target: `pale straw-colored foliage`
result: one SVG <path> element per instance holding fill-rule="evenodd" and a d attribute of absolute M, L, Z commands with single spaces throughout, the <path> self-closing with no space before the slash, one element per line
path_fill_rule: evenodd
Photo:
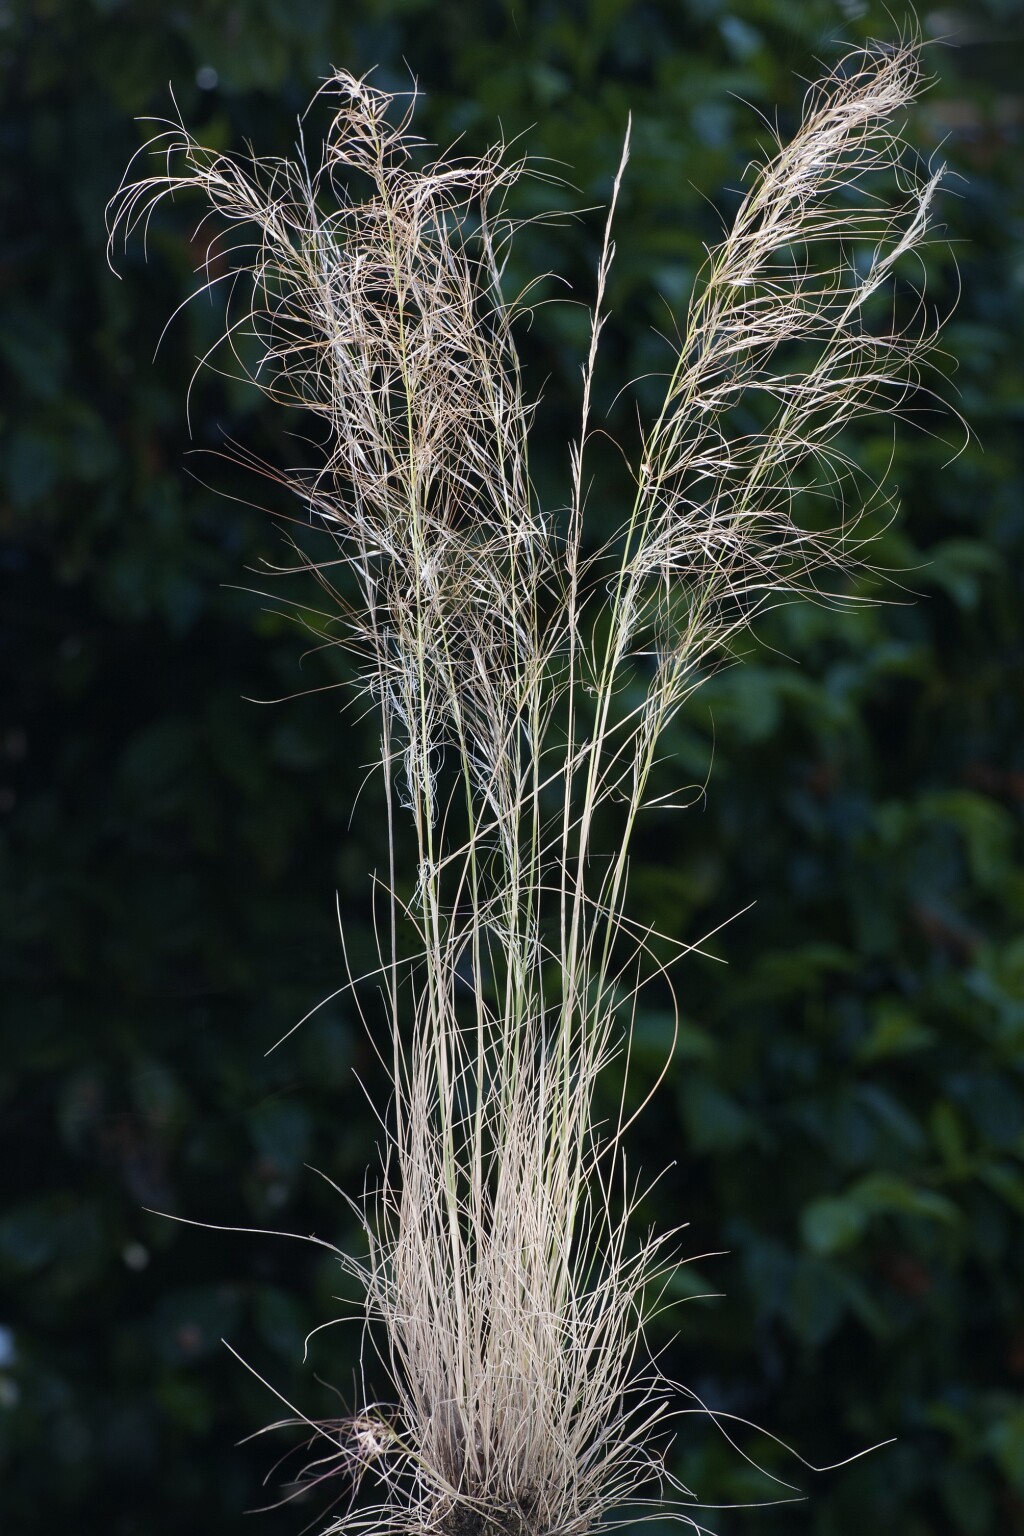
<path fill-rule="evenodd" d="M 341 1529 L 579 1536 L 658 1488 L 669 1390 L 644 1351 L 643 1323 L 675 1261 L 664 1239 L 632 1233 L 636 1195 L 622 1164 L 629 1026 L 648 938 L 625 914 L 629 843 L 667 722 L 760 612 L 801 592 L 843 600 L 828 574 L 857 560 L 867 535 L 840 433 L 855 417 L 899 405 L 932 338 L 920 303 L 908 324 L 887 323 L 877 297 L 924 237 L 937 180 L 908 164 L 898 131 L 920 77 L 914 46 L 854 55 L 810 91 L 798 133 L 755 173 L 730 231 L 709 256 L 675 349 L 660 415 L 643 435 L 633 504 L 611 544 L 587 539 L 585 459 L 621 164 L 606 230 L 565 516 L 545 516 L 537 506 L 526 453 L 531 418 L 512 336 L 517 304 L 503 293 L 503 263 L 514 229 L 506 194 L 527 166 L 503 153 L 429 163 L 391 95 L 341 72 L 323 88 L 333 114 L 316 170 L 305 158 L 251 162 L 204 150 L 177 124 L 157 136 L 165 170 L 124 184 L 113 204 L 113 231 L 132 231 L 167 193 L 195 188 L 239 239 L 210 246 L 231 294 L 226 346 L 261 390 L 322 418 L 322 462 L 286 478 L 333 550 L 313 567 L 381 713 L 381 750 L 393 839 L 404 807 L 410 813 L 418 874 L 414 896 L 401 900 L 393 862 L 381 930 L 393 1090 L 379 1187 L 363 1208 L 369 1257 L 344 1260 L 364 1284 L 369 1327 L 389 1376 L 387 1406 L 369 1402 L 342 1424 L 322 1428 L 314 1477 L 339 1469 L 377 1484 L 378 1496 L 338 1520 Z M 594 1123 L 594 1083 L 613 1057 L 623 1078 L 618 1122 Z M 799 521 L 797 488 L 810 482 L 829 494 L 832 523 Z M 617 801 L 617 845 L 599 844 L 600 807 Z"/>

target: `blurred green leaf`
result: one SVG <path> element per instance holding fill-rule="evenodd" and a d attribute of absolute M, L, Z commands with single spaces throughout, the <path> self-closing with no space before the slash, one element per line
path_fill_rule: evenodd
<path fill-rule="evenodd" d="M 810 1203 L 801 1213 L 800 1222 L 802 1236 L 806 1246 L 816 1253 L 827 1255 L 843 1252 L 858 1243 L 866 1230 L 870 1217 L 870 1211 L 863 1203 L 848 1197 L 823 1197 Z"/>
<path fill-rule="evenodd" d="M 871 1030 L 859 1048 L 857 1053 L 860 1060 L 867 1063 L 895 1055 L 903 1055 L 924 1049 L 933 1044 L 935 1039 L 934 1032 L 922 1024 L 907 1006 L 895 1000 L 884 1000 L 874 1009 L 875 1017 Z"/>
<path fill-rule="evenodd" d="M 1024 1405 L 1020 1405 L 1004 1414 L 990 1427 L 986 1438 L 1013 1489 L 1019 1494 L 1024 1494 Z"/>
<path fill-rule="evenodd" d="M 883 1213 L 903 1214 L 954 1225 L 959 1219 L 959 1213 L 954 1203 L 936 1191 L 916 1187 L 896 1175 L 878 1172 L 868 1175 L 850 1188 L 849 1197 L 870 1214 Z"/>

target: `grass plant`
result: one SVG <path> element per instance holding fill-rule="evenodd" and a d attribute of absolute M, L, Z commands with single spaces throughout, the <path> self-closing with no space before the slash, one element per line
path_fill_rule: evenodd
<path fill-rule="evenodd" d="M 376 893 L 391 1102 L 382 1114 L 383 1166 L 362 1212 L 366 1253 L 339 1256 L 365 1292 L 368 1330 L 388 1375 L 388 1397 L 316 1432 L 320 1448 L 309 1474 L 366 1486 L 330 1529 L 514 1536 L 580 1536 L 665 1495 L 664 1511 L 700 1530 L 691 1496 L 666 1476 L 663 1452 L 672 1415 L 699 1406 L 665 1381 L 644 1346 L 644 1326 L 679 1258 L 677 1236 L 633 1230 L 640 1190 L 624 1167 L 630 1026 L 639 986 L 663 966 L 665 949 L 628 912 L 629 841 L 651 789 L 664 730 L 711 671 L 738 656 L 744 634 L 773 606 L 802 596 L 838 604 L 863 600 L 846 577 L 864 561 L 886 499 L 861 481 L 844 436 L 851 421 L 907 403 L 936 330 L 911 279 L 942 171 L 924 172 L 906 151 L 900 124 L 922 80 L 917 46 L 910 41 L 849 56 L 809 91 L 797 133 L 754 169 L 732 228 L 709 254 L 671 352 L 660 413 L 643 429 L 630 504 L 613 539 L 594 537 L 587 518 L 594 389 L 628 135 L 608 212 L 582 372 L 580 433 L 568 449 L 565 508 L 542 509 L 530 478 L 529 435 L 534 414 L 516 350 L 516 324 L 532 297 L 505 293 L 512 185 L 533 168 L 500 143 L 481 157 L 431 157 L 412 129 L 414 105 L 340 71 L 320 91 L 332 115 L 319 156 L 257 161 L 203 149 L 177 121 L 157 132 L 158 174 L 127 177 L 111 206 L 111 239 L 144 226 L 163 197 L 198 191 L 217 225 L 202 274 L 229 291 L 225 339 L 210 361 L 243 373 L 270 397 L 319 417 L 322 452 L 314 468 L 274 472 L 330 545 L 320 559 L 297 537 L 295 566 L 313 570 L 323 602 L 306 613 L 318 636 L 348 648 L 378 712 L 392 862 Z M 613 1060 L 622 1085 L 617 1119 L 594 1114 L 595 1083 Z M 406 893 L 398 875 L 403 827 L 414 842 L 415 890 Z"/>

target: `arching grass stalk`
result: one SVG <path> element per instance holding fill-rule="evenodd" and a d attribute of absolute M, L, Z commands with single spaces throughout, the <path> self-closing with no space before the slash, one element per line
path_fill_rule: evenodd
<path fill-rule="evenodd" d="M 852 55 L 809 93 L 798 133 L 757 169 L 731 231 L 709 256 L 680 336 L 660 413 L 643 437 L 632 504 L 615 539 L 595 547 L 585 509 L 585 467 L 614 213 L 629 149 L 620 163 L 600 264 L 566 517 L 544 515 L 531 485 L 527 448 L 531 417 L 514 342 L 514 320 L 528 299 L 504 293 L 503 268 L 514 229 L 505 194 L 527 167 L 499 145 L 479 159 L 427 159 L 391 95 L 340 72 L 322 90 L 334 111 L 319 160 L 244 160 L 205 150 L 177 123 L 156 134 L 162 172 L 125 183 L 112 202 L 111 237 L 144 225 L 163 196 L 198 189 L 220 229 L 221 267 L 231 295 L 225 347 L 260 390 L 323 419 L 323 463 L 285 478 L 311 521 L 334 541 L 330 558 L 308 564 L 379 708 L 389 830 L 409 812 L 418 873 L 414 900 L 401 901 L 392 864 L 383 976 L 388 1004 L 394 1096 L 379 1192 L 364 1211 L 369 1258 L 344 1260 L 364 1285 L 368 1320 L 382 1341 L 392 1401 L 324 1431 L 315 1477 L 339 1466 L 375 1477 L 379 1496 L 334 1529 L 581 1536 L 662 1484 L 662 1434 L 673 1396 L 644 1352 L 643 1321 L 676 1263 L 668 1237 L 632 1234 L 636 1192 L 622 1168 L 626 1089 L 617 1123 L 598 1127 L 591 1112 L 596 1079 L 627 1038 L 649 938 L 626 914 L 628 849 L 666 725 L 759 614 L 798 595 L 852 602 L 826 574 L 860 563 L 870 536 L 840 434 L 856 417 L 901 405 L 932 339 L 920 296 L 909 325 L 884 317 L 895 266 L 922 245 L 939 173 L 920 175 L 904 153 L 898 121 L 920 83 L 917 49 L 903 45 Z M 797 485 L 825 485 L 836 507 L 830 527 L 798 520 Z M 598 845 L 602 806 L 620 801 L 617 846 Z M 247 368 L 237 341 L 256 336 L 260 357 Z M 673 1512 L 698 1528 L 679 1489 Z"/>

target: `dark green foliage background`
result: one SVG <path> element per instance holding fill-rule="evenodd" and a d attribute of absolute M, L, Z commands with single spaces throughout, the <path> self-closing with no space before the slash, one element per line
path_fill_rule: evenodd
<path fill-rule="evenodd" d="M 216 335 L 216 307 L 190 305 L 150 359 L 166 318 L 192 286 L 188 209 L 167 209 L 111 276 L 104 261 L 103 207 L 172 85 L 185 120 L 209 143 L 287 152 L 297 113 L 332 62 L 401 87 L 412 67 L 423 85 L 422 132 L 481 148 L 500 127 L 566 164 L 579 209 L 605 200 L 630 108 L 635 150 L 623 196 L 602 391 L 660 365 L 666 300 L 678 309 L 771 115 L 792 127 L 805 78 L 849 42 L 895 30 L 883 6 L 808 0 L 338 0 L 63 0 L 1 0 L 0 339 L 4 380 L 0 488 L 4 686 L 0 732 L 3 1050 L 0 1059 L 0 1523 L 13 1536 L 68 1530 L 154 1536 L 239 1530 L 284 1439 L 233 1444 L 286 1410 L 220 1346 L 222 1336 L 303 1412 L 325 1416 L 352 1397 L 358 1325 L 318 1333 L 301 1364 L 304 1333 L 343 1311 L 331 1262 L 301 1242 L 203 1232 L 148 1215 L 147 1208 L 358 1243 L 351 1215 L 310 1164 L 356 1195 L 375 1156 L 375 1125 L 352 1072 L 381 1098 L 373 1054 L 349 1002 L 330 1003 L 271 1057 L 266 1048 L 345 977 L 333 902 L 338 899 L 353 968 L 372 962 L 369 879 L 385 847 L 374 780 L 349 812 L 376 746 L 372 722 L 331 692 L 264 707 L 251 704 L 342 679 L 336 656 L 315 653 L 284 614 L 231 586 L 281 549 L 271 522 L 229 497 L 275 499 L 223 461 L 186 456 L 233 438 L 281 463 L 297 456 L 290 428 L 251 391 L 206 375 L 183 404 L 194 361 Z M 653 1330 L 667 1367 L 711 1405 L 759 1422 L 820 1464 L 892 1435 L 899 1442 L 841 1472 L 815 1478 L 763 1439 L 742 1442 L 811 1495 L 778 1511 L 708 1514 L 715 1531 L 980 1536 L 1024 1531 L 1024 743 L 1020 727 L 1024 254 L 1020 8 L 1011 0 L 976 0 L 924 17 L 937 82 L 910 127 L 924 154 L 940 150 L 961 178 L 942 205 L 960 274 L 939 242 L 928 253 L 929 301 L 951 318 L 938 394 L 958 403 L 977 437 L 964 448 L 948 414 L 893 437 L 884 423 L 854 451 L 899 490 L 903 508 L 880 553 L 917 597 L 843 618 L 803 607 L 776 617 L 746 662 L 709 685 L 672 734 L 679 778 L 700 782 L 715 755 L 706 800 L 643 827 L 633 877 L 636 909 L 691 940 L 755 902 L 712 942 L 727 967 L 691 958 L 676 976 L 685 1019 L 676 1065 L 634 1138 L 634 1162 L 651 1173 L 673 1161 L 648 1203 L 659 1226 L 689 1220 L 688 1251 L 729 1250 L 682 1272 L 678 1290 L 726 1293 L 680 1306 Z M 534 466 L 553 503 L 563 498 L 585 318 L 567 304 L 540 310 L 525 344 L 531 387 L 546 394 Z M 772 1494 L 699 1419 L 682 1420 L 672 1465 L 711 1504 Z M 555 269 L 589 299 L 600 216 L 528 236 L 515 270 Z M 668 1018 L 654 996 L 639 1021 L 637 1092 L 661 1063 Z M 305 1502 L 244 1523 L 259 1533 L 298 1531 L 320 1506 Z M 595 516 L 615 516 L 612 471 L 595 489 Z"/>

